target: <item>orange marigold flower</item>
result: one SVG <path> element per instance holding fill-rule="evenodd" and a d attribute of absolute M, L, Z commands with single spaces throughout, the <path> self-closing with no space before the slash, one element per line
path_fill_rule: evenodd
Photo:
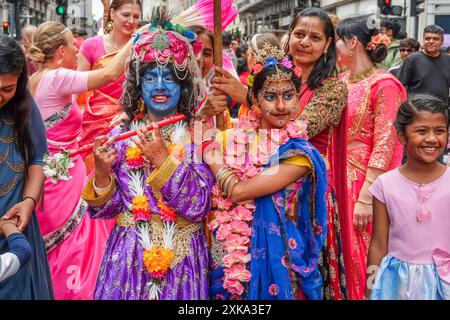
<path fill-rule="evenodd" d="M 143 257 L 144 267 L 145 265 L 146 269 L 153 278 L 158 278 L 158 279 L 162 278 L 169 269 L 172 262 L 174 258 L 174 252 L 168 248 L 164 248 L 153 246 L 150 251 L 144 250 Z"/>
<path fill-rule="evenodd" d="M 149 205 L 147 196 L 143 195 L 138 195 L 132 199 L 132 211 L 134 218 L 135 221 L 148 220 L 151 218 L 151 212 L 149 209 Z"/>
<path fill-rule="evenodd" d="M 143 158 L 141 150 L 137 147 L 133 148 L 134 147 L 130 147 L 127 149 L 126 156 L 126 160 L 128 165 L 133 168 L 138 168 L 143 166 L 144 162 L 143 163 Z"/>
<path fill-rule="evenodd" d="M 158 202 L 158 207 L 159 205 L 161 218 L 164 221 L 175 221 L 176 219 L 176 211 L 171 208 L 161 200 L 163 199 L 161 197 Z"/>

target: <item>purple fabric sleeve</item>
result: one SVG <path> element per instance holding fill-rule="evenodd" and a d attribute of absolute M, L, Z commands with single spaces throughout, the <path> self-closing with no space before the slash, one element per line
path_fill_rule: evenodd
<path fill-rule="evenodd" d="M 214 178 L 208 166 L 202 163 L 196 163 L 192 162 L 189 164 L 182 162 L 173 175 L 160 191 L 166 201 L 167 205 L 176 210 L 178 214 L 193 222 L 199 222 L 205 219 L 210 212 L 211 204 L 211 190 L 214 183 Z M 193 154 L 195 151 L 194 145 L 186 146 L 186 155 Z"/>

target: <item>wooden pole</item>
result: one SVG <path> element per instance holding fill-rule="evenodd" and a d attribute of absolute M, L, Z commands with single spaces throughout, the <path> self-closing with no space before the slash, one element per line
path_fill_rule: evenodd
<path fill-rule="evenodd" d="M 214 20 L 214 63 L 216 67 L 223 67 L 222 46 L 222 23 L 221 10 L 222 12 L 221 4 L 222 0 L 213 0 Z M 223 113 L 216 115 L 216 122 L 217 128 L 222 131 L 226 129 L 225 121 Z M 216 72 L 216 77 L 221 75 Z"/>

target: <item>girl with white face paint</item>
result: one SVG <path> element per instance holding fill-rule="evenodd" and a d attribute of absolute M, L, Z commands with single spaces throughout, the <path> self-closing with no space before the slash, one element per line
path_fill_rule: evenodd
<path fill-rule="evenodd" d="M 292 121 L 298 98 L 299 78 L 290 59 L 278 49 L 266 45 L 255 58 L 255 66 L 250 76 L 248 102 L 251 107 L 247 117 L 242 117 L 236 129 L 225 131 L 218 135 L 216 141 L 206 142 L 203 155 L 216 177 L 218 191 L 212 205 L 218 208 L 209 226 L 212 231 L 213 261 L 212 285 L 210 293 L 212 299 L 269 299 L 294 300 L 299 297 L 315 300 L 322 299 L 321 275 L 318 269 L 318 260 L 326 235 L 327 222 L 325 196 L 327 181 L 325 164 L 319 153 L 306 139 L 304 122 Z M 306 199 L 312 199 L 310 204 Z"/>

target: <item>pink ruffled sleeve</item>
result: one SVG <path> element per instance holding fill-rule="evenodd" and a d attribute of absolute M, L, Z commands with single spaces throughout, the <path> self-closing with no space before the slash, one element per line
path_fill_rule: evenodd
<path fill-rule="evenodd" d="M 404 93 L 400 85 L 389 79 L 383 79 L 376 84 L 372 89 L 372 102 L 374 113 L 374 133 L 373 137 L 374 147 L 367 167 L 379 169 L 386 171 L 390 169 L 393 158 L 398 158 L 398 155 L 394 155 L 395 152 L 402 152 L 401 148 L 397 148 L 397 136 L 395 128 L 393 124 L 395 120 L 398 109 L 404 98 Z"/>

